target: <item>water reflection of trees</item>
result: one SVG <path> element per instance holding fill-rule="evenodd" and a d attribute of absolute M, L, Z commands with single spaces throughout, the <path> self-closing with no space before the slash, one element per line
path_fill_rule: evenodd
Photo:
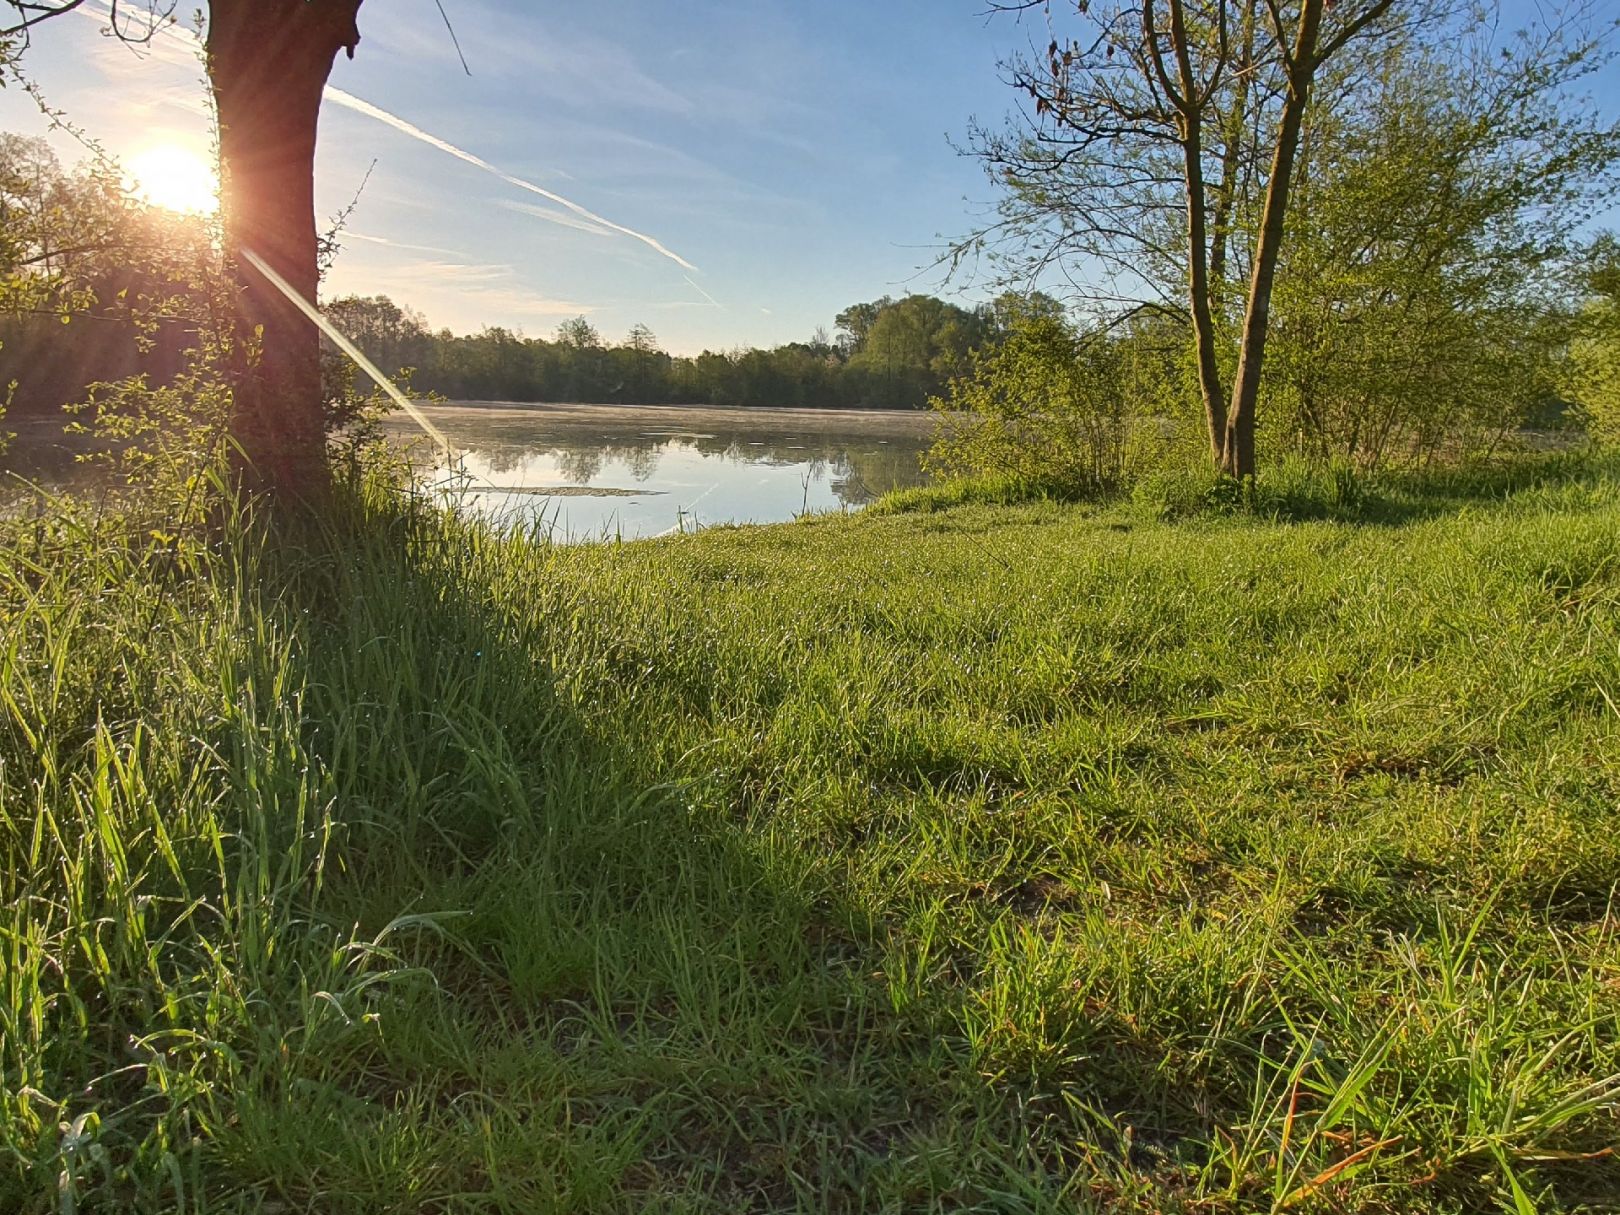
<path fill-rule="evenodd" d="M 550 448 L 546 453 L 556 460 L 560 472 L 572 485 L 587 486 L 600 475 L 604 466 L 613 463 L 622 464 L 636 482 L 645 482 L 656 473 L 661 457 L 671 444 L 665 443 L 637 444 L 602 443 L 594 446 L 586 445 Z M 531 455 L 541 449 L 531 449 Z"/>
<path fill-rule="evenodd" d="M 604 449 L 597 447 L 582 447 L 555 450 L 559 471 L 571 484 L 586 486 L 600 473 L 604 460 Z"/>
<path fill-rule="evenodd" d="M 611 447 L 604 449 L 611 457 L 626 464 L 635 479 L 639 482 L 647 481 L 656 471 L 662 453 L 674 444 L 666 443 L 643 447 L 632 447 L 620 449 Z"/>
<path fill-rule="evenodd" d="M 892 445 L 845 449 L 843 463 L 833 483 L 833 490 L 843 504 L 862 505 L 888 492 L 918 485 L 924 480 L 919 463 L 920 447 Z"/>
<path fill-rule="evenodd" d="M 845 506 L 860 506 L 889 491 L 919 484 L 923 479 L 917 458 L 925 444 L 919 439 L 878 443 L 870 439 L 851 442 L 847 436 L 790 435 L 756 438 L 746 435 L 627 436 L 624 440 L 604 439 L 599 432 L 574 436 L 554 432 L 532 443 L 515 442 L 508 427 L 498 436 L 463 435 L 464 450 L 480 459 L 492 473 L 506 474 L 537 458 L 551 458 L 566 483 L 584 486 L 593 483 L 610 464 L 620 464 L 638 483 L 653 478 L 665 453 L 686 450 L 733 465 L 805 469 L 814 482 L 826 481 L 837 500 Z"/>
<path fill-rule="evenodd" d="M 860 505 L 894 489 L 915 486 L 923 481 L 918 457 L 926 444 L 919 440 L 878 444 L 868 440 L 852 442 L 844 437 L 790 436 L 772 441 L 720 440 L 696 440 L 694 446 L 701 452 L 743 464 L 762 464 L 779 467 L 807 467 L 813 480 L 829 479 L 835 495 L 846 505 Z"/>
<path fill-rule="evenodd" d="M 485 448 L 473 447 L 465 448 L 465 454 L 478 457 L 492 473 L 501 474 L 512 472 L 534 453 L 522 447 L 500 446 Z"/>
<path fill-rule="evenodd" d="M 570 485 L 588 486 L 601 474 L 604 466 L 615 461 L 622 463 L 632 478 L 643 483 L 655 474 L 661 457 L 668 444 L 652 446 L 607 444 L 569 446 L 519 445 L 504 442 L 487 446 L 472 443 L 461 448 L 462 453 L 479 461 L 493 475 L 511 474 L 538 458 L 548 458 L 556 464 L 560 476 Z"/>

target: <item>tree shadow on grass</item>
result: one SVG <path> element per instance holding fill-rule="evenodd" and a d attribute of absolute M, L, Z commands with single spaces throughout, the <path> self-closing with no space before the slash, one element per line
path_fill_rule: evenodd
<path fill-rule="evenodd" d="M 1268 1066 L 1237 1048 L 1218 1067 L 1174 1054 L 1166 1033 L 1096 1001 L 1034 952 L 1027 973 L 1003 977 L 1019 1003 L 997 1024 L 979 941 L 947 942 L 919 980 L 884 972 L 892 962 L 927 958 L 911 924 L 886 920 L 816 867 L 786 862 L 740 819 L 716 818 L 671 779 L 659 746 L 598 710 L 580 671 L 611 672 L 626 704 L 662 676 L 613 596 L 572 578 L 548 578 L 551 558 L 424 509 L 345 503 L 315 532 L 281 537 L 259 579 L 264 611 L 297 639 L 308 747 L 327 768 L 340 845 L 327 877 L 322 919 L 372 940 L 409 915 L 417 927 L 387 937 L 399 960 L 421 972 L 380 988 L 374 1019 L 316 1056 L 294 1058 L 272 1093 L 242 1095 L 220 1145 L 230 1182 L 292 1203 L 358 1210 L 1067 1210 L 1087 1202 L 1150 1207 L 1191 1192 L 1219 1128 L 1242 1116 Z M 992 892 L 1040 943 L 1047 890 L 1027 883 Z M 1267 1032 L 1259 1023 L 1242 1027 L 1251 1046 Z"/>
<path fill-rule="evenodd" d="M 1453 515 L 1472 508 L 1500 506 L 1516 497 L 1563 490 L 1587 490 L 1613 485 L 1620 476 L 1620 463 L 1601 453 L 1580 451 L 1526 454 L 1455 467 L 1356 474 L 1344 469 L 1286 466 L 1260 478 L 1244 508 L 1270 520 L 1294 522 L 1327 521 L 1377 527 L 1399 527 Z"/>
<path fill-rule="evenodd" d="M 407 958 L 431 976 L 381 1012 L 379 1033 L 319 1072 L 336 1108 L 351 1111 L 338 1136 L 294 1090 L 233 1144 L 241 1171 L 290 1196 L 341 1195 L 358 1207 L 427 1202 L 508 1210 L 800 1210 L 1073 1209 L 1075 1176 L 1114 1194 L 1155 1174 L 1172 1186 L 1228 1102 L 1167 1065 L 1163 1038 L 1044 973 L 1013 979 L 1021 1004 L 1002 1025 L 987 1004 L 982 943 L 921 944 L 918 925 L 875 910 L 840 885 L 838 866 L 801 863 L 759 837 L 772 773 L 729 773 L 737 800 L 728 816 L 672 782 L 659 747 L 579 700 L 590 688 L 571 671 L 614 672 L 627 702 L 641 683 L 667 682 L 629 616 L 609 619 L 619 596 L 547 574 L 553 553 L 507 545 L 428 510 L 350 507 L 313 535 L 284 538 L 266 584 L 272 611 L 299 630 L 310 747 L 332 769 L 344 871 L 329 880 L 327 918 L 357 922 L 368 939 L 404 915 L 433 917 L 434 931 L 413 936 Z M 1039 881 L 994 896 L 1010 915 L 1038 926 L 1046 896 Z"/>
<path fill-rule="evenodd" d="M 771 864 L 731 824 L 706 822 L 653 761 L 657 749 L 583 710 L 566 668 L 577 661 L 637 679 L 633 640 L 578 614 L 594 610 L 564 586 L 516 588 L 545 564 L 506 567 L 486 535 L 426 511 L 345 505 L 318 530 L 279 536 L 259 577 L 264 612 L 295 636 L 307 745 L 328 770 L 338 847 L 325 875 L 321 919 L 379 939 L 421 975 L 380 986 L 375 1020 L 315 1056 L 292 1059 L 270 1094 L 240 1094 L 220 1147 L 231 1181 L 300 1205 L 335 1202 L 344 1209 L 645 1210 L 925 1210 L 995 1191 L 1023 1191 L 1028 1200 L 1007 1209 L 1049 1209 L 1056 1192 L 1020 1165 L 1023 1142 L 998 1138 L 1019 1123 L 956 1054 L 930 1037 L 931 1019 L 897 1014 L 885 982 L 870 970 L 880 927 L 859 909 Z"/>

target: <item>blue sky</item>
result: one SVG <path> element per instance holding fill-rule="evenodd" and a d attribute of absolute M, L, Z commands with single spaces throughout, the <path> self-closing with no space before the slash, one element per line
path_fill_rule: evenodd
<path fill-rule="evenodd" d="M 330 216 L 350 202 L 374 162 L 327 291 L 384 292 L 458 332 L 493 323 L 547 336 L 563 318 L 583 312 L 612 340 L 640 321 L 677 353 L 803 339 L 849 303 L 908 290 L 939 290 L 940 276 L 927 270 L 939 238 L 964 233 L 992 192 L 977 165 L 950 148 L 974 116 L 994 122 L 1017 102 L 997 76 L 997 61 L 1044 30 L 984 15 L 984 0 L 646 0 L 540 5 L 519 0 L 445 0 L 474 75 L 464 75 L 432 0 L 373 0 L 361 11 L 362 44 L 353 63 L 340 58 L 331 83 L 354 102 L 326 104 L 317 176 L 319 209 Z M 24 65 L 49 98 L 124 159 L 163 142 L 208 146 L 200 69 L 184 40 L 170 36 L 142 55 L 101 35 L 98 21 L 72 14 L 39 30 Z M 0 128 L 42 134 L 45 125 L 30 101 L 13 90 L 0 93 Z M 401 121 L 513 178 L 576 203 L 585 216 L 405 132 Z M 1533 11 L 1532 0 L 1512 0 L 1512 15 Z M 72 145 L 57 136 L 65 160 L 77 159 Z"/>

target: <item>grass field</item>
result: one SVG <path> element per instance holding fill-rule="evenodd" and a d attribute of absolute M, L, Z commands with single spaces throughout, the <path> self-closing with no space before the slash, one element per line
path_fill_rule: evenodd
<path fill-rule="evenodd" d="M 960 505 L 612 545 L 547 548 L 371 494 L 317 533 L 134 547 L 89 520 L 15 530 L 0 557 L 1 1210 L 346 1212 L 1504 1211 L 1616 1209 L 1620 1129 L 1620 486 L 1613 464 L 1553 475 L 1411 488 L 1345 522 L 1224 517 L 1161 523 L 1144 507 Z"/>

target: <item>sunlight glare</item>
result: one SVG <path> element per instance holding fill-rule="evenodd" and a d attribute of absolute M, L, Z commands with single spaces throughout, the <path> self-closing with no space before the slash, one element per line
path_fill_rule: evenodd
<path fill-rule="evenodd" d="M 218 180 L 214 169 L 204 157 L 179 144 L 159 144 L 137 154 L 128 161 L 134 194 L 151 205 L 185 214 L 212 214 L 218 210 Z"/>

